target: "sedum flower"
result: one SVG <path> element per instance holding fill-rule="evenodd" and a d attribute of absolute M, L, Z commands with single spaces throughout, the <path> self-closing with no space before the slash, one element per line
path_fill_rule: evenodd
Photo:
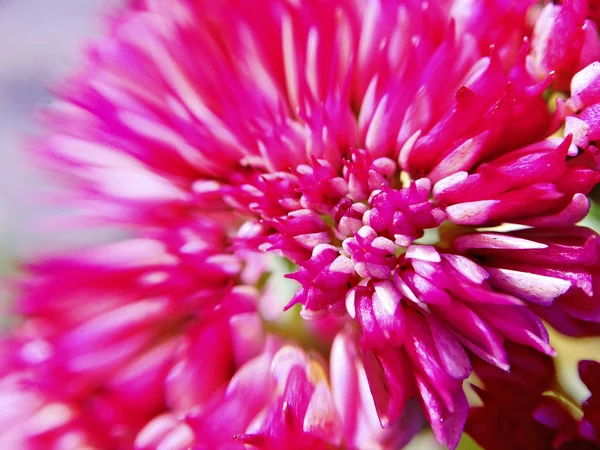
<path fill-rule="evenodd" d="M 509 352 L 512 368 L 510 372 L 502 372 L 493 367 L 476 366 L 475 370 L 485 388 L 475 388 L 484 405 L 471 408 L 467 429 L 471 436 L 485 449 L 521 448 L 540 449 L 595 449 L 599 447 L 597 413 L 598 377 L 600 373 L 600 364 L 594 361 L 585 360 L 578 362 L 579 376 L 591 392 L 591 396 L 580 405 L 575 404 L 559 390 L 552 361 L 549 357 L 531 351 L 521 346 L 511 346 Z"/>
<path fill-rule="evenodd" d="M 576 224 L 589 212 L 588 193 L 600 179 L 595 146 L 598 38 L 582 1 L 545 6 L 532 28 L 535 2 L 419 1 L 135 0 L 111 19 L 108 35 L 89 47 L 82 71 L 58 89 L 58 102 L 42 115 L 51 132 L 34 145 L 34 155 L 69 182 L 68 203 L 96 222 L 123 225 L 132 236 L 119 242 L 34 261 L 21 282 L 17 310 L 22 317 L 2 357 L 11 362 L 1 381 L 0 396 L 15 397 L 20 406 L 0 430 L 24 448 L 39 448 L 37 414 L 51 401 L 70 414 L 63 422 L 42 424 L 53 433 L 45 448 L 60 448 L 60 438 L 73 434 L 92 448 L 402 448 L 427 420 L 440 444 L 457 447 L 470 409 L 462 386 L 475 366 L 504 372 L 521 363 L 545 380 L 552 368 L 535 362 L 554 355 L 543 320 L 571 335 L 590 335 L 598 332 L 598 235 Z M 320 325 L 298 329 L 263 312 L 283 306 L 301 305 L 303 319 L 324 321 Z M 268 268 L 267 254 L 283 258 L 297 290 L 289 297 L 275 291 L 277 272 Z M 571 86 L 570 98 L 548 106 L 546 92 Z M 98 416 L 108 444 L 95 442 L 95 433 L 83 427 Z M 480 230 L 506 223 L 530 228 L 518 231 Z M 531 361 L 513 356 L 513 347 L 532 356 Z M 562 417 L 559 409 L 549 408 L 548 417 Z"/>

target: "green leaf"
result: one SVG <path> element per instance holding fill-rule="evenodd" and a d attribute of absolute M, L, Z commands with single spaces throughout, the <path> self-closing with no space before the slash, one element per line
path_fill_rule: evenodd
<path fill-rule="evenodd" d="M 593 201 L 591 201 L 591 207 L 589 212 L 585 219 L 580 222 L 579 224 L 590 228 L 600 233 L 600 205 Z"/>
<path fill-rule="evenodd" d="M 476 443 L 468 434 L 464 433 L 463 434 L 461 440 L 458 445 L 457 450 L 483 450 L 483 448 Z"/>

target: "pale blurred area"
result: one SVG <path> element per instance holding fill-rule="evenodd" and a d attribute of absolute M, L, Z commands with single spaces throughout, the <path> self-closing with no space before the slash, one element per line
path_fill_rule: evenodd
<path fill-rule="evenodd" d="M 36 106 L 47 104 L 51 99 L 48 88 L 67 74 L 81 57 L 81 51 L 87 39 L 99 33 L 104 28 L 103 18 L 124 0 L 0 0 L 0 232 L 0 264 L 5 265 L 8 257 L 41 247 L 53 247 L 68 238 L 55 233 L 48 233 L 35 224 L 49 211 L 32 195 L 44 184 L 44 178 L 30 168 L 24 150 L 24 136 L 34 133 L 36 129 L 33 116 Z"/>
<path fill-rule="evenodd" d="M 47 183 L 40 174 L 28 167 L 27 158 L 23 149 L 25 135 L 37 132 L 33 116 L 36 106 L 48 104 L 51 99 L 48 88 L 67 74 L 81 59 L 81 51 L 87 39 L 96 35 L 103 29 L 103 18 L 124 0 L 0 0 L 0 248 L 0 273 L 11 269 L 14 255 L 19 255 L 35 249 L 59 246 L 72 237 L 45 231 L 33 225 L 49 213 L 49 209 L 35 201 L 33 194 Z M 589 394 L 576 375 L 576 362 L 582 358 L 598 359 L 600 347 L 598 339 L 576 340 L 554 337 L 553 341 L 561 356 L 557 363 L 561 380 L 570 394 L 579 401 Z M 412 450 L 442 449 L 435 442 L 430 432 L 423 432 L 407 447 Z M 475 448 L 466 438 L 461 444 L 462 450 Z M 599 230 L 600 222 L 591 219 L 588 224 Z"/>

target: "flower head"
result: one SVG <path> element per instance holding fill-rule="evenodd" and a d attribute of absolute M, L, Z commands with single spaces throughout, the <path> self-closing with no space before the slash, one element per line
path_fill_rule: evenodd
<path fill-rule="evenodd" d="M 427 419 L 440 443 L 456 448 L 469 413 L 463 383 L 479 360 L 506 372 L 514 362 L 510 351 L 517 343 L 539 358 L 554 354 L 542 318 L 573 335 L 598 332 L 598 235 L 575 224 L 589 212 L 588 193 L 600 179 L 596 154 L 597 58 L 599 43 L 582 1 L 545 6 L 531 31 L 532 2 L 292 0 L 138 0 L 113 17 L 109 34 L 89 49 L 86 67 L 59 91 L 59 102 L 44 115 L 53 132 L 36 146 L 37 155 L 73 182 L 70 198 L 78 208 L 100 220 L 129 226 L 133 239 L 31 264 L 18 307 L 25 319 L 10 357 L 22 372 L 34 372 L 37 386 L 88 413 L 89 398 L 106 401 L 124 416 L 111 422 L 118 443 L 141 448 L 207 446 L 277 448 L 402 446 Z M 325 325 L 335 337 L 326 375 L 327 360 L 274 337 L 257 312 L 269 307 L 264 281 L 274 276 L 262 254 L 283 256 L 295 271 L 286 276 L 298 284 L 285 309 L 300 304 L 303 318 L 338 317 Z M 549 106 L 545 91 L 570 87 L 572 97 Z M 505 223 L 531 227 L 522 231 L 479 230 Z"/>
<path fill-rule="evenodd" d="M 510 372 L 501 372 L 489 366 L 476 366 L 475 370 L 485 387 L 476 389 L 484 405 L 473 408 L 470 412 L 467 428 L 472 437 L 486 449 L 498 449 L 510 447 L 519 448 L 594 449 L 599 447 L 597 416 L 598 412 L 597 397 L 598 390 L 597 381 L 600 374 L 600 366 L 596 361 L 579 361 L 579 375 L 592 394 L 581 406 L 573 403 L 559 390 L 552 360 L 548 357 L 519 346 L 510 346 L 509 352 L 512 368 Z"/>

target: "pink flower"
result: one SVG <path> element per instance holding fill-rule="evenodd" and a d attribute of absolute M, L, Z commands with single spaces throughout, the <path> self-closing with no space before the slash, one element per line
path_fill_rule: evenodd
<path fill-rule="evenodd" d="M 174 414 L 163 414 L 151 420 L 136 438 L 135 447 L 142 450 L 169 447 L 182 450 L 194 444 L 212 448 L 245 448 L 243 444 L 266 449 L 289 448 L 301 449 L 316 448 L 364 448 L 369 446 L 395 448 L 405 445 L 421 427 L 423 419 L 414 407 L 408 407 L 402 420 L 390 429 L 382 430 L 379 425 L 362 365 L 349 335 L 341 332 L 333 342 L 330 371 L 332 380 L 327 380 L 326 371 L 319 356 L 308 354 L 296 347 L 288 345 L 282 347 L 274 342 L 267 343 L 263 352 L 239 368 L 223 392 L 218 392 L 215 398 L 206 409 L 193 411 L 183 420 L 178 420 Z"/>
<path fill-rule="evenodd" d="M 199 223 L 168 232 L 159 231 L 160 238 L 136 238 L 39 261 L 29 267 L 32 276 L 23 282 L 23 294 L 17 307 L 28 318 L 18 331 L 17 340 L 9 344 L 13 370 L 24 371 L 31 387 L 20 394 L 45 396 L 70 405 L 87 421 L 93 420 L 97 403 L 115 411 L 104 426 L 105 432 L 115 447 L 127 448 L 140 428 L 154 415 L 168 408 L 175 413 L 187 412 L 209 401 L 215 390 L 228 381 L 236 367 L 258 353 L 263 345 L 263 329 L 255 309 L 258 292 L 250 286 L 233 285 L 240 272 L 240 262 L 234 256 L 221 253 L 225 229 L 206 217 Z"/>
<path fill-rule="evenodd" d="M 510 372 L 502 372 L 489 366 L 475 365 L 475 371 L 483 383 L 485 388 L 475 388 L 484 405 L 471 408 L 467 429 L 471 436 L 486 449 L 520 448 L 543 449 L 549 448 L 565 450 L 578 449 L 596 449 L 600 443 L 598 436 L 598 378 L 600 374 L 600 365 L 594 361 L 579 361 L 579 375 L 591 392 L 591 396 L 580 406 L 575 404 L 557 389 L 557 382 L 552 360 L 546 356 L 535 353 L 521 346 L 509 346 L 509 357 L 512 367 Z M 582 414 L 573 412 L 580 408 Z"/>
<path fill-rule="evenodd" d="M 589 211 L 588 191 L 600 180 L 595 148 L 598 38 L 582 1 L 545 6 L 531 31 L 532 2 L 423 1 L 137 0 L 115 16 L 108 35 L 89 48 L 85 68 L 58 90 L 60 100 L 43 115 L 52 132 L 35 145 L 35 155 L 71 182 L 67 198 L 84 214 L 102 222 L 127 225 L 131 239 L 33 262 L 24 278 L 17 308 L 24 319 L 5 358 L 16 367 L 6 375 L 32 373 L 35 388 L 88 418 L 90 400 L 110 405 L 109 436 L 123 446 L 185 448 L 196 443 L 215 448 L 401 447 L 427 418 L 439 443 L 456 448 L 469 412 L 463 385 L 477 359 L 506 372 L 514 362 L 509 351 L 518 343 L 538 358 L 554 354 L 542 318 L 571 335 L 598 333 L 598 235 L 576 225 Z M 279 308 L 281 299 L 300 305 L 306 320 L 333 316 L 320 327 L 273 324 L 266 308 Z M 297 288 L 293 295 L 273 301 L 278 274 L 263 254 L 283 257 Z M 544 93 L 571 87 L 570 100 L 558 99 L 552 113 Z M 265 328 L 324 351 L 320 356 L 278 339 Z M 479 230 L 506 223 L 532 227 L 512 232 Z"/>
<path fill-rule="evenodd" d="M 574 74 L 600 57 L 600 47 L 597 37 L 598 30 L 596 25 L 592 20 L 586 19 L 588 12 L 588 2 L 579 0 L 564 0 L 559 4 L 549 4 L 545 6 L 537 20 L 532 39 L 533 50 L 530 63 L 539 76 L 544 77 L 554 71 L 554 78 L 553 82 L 557 89 L 566 89 Z"/>
<path fill-rule="evenodd" d="M 44 392 L 33 385 L 35 376 L 27 371 L 11 373 L 0 380 L 0 398 L 3 406 L 0 416 L 0 445 L 5 448 L 24 448 L 33 449 L 56 448 L 126 448 L 114 446 L 113 436 L 108 435 L 106 427 L 111 427 L 119 418 L 120 411 L 96 398 L 90 399 L 85 412 L 81 406 Z"/>

